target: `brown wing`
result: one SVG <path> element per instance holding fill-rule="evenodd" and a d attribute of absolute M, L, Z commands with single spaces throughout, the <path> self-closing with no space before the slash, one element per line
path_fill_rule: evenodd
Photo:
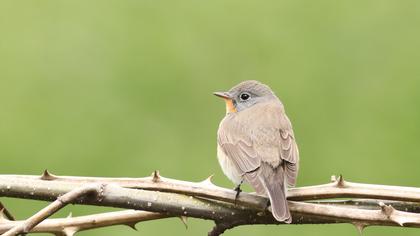
<path fill-rule="evenodd" d="M 285 173 L 287 182 L 290 186 L 295 186 L 296 184 L 296 179 L 299 168 L 299 151 L 294 138 L 293 134 L 289 133 L 289 132 L 284 130 L 280 130 L 280 148 L 281 146 L 280 153 L 282 160 L 284 160 L 285 169 Z"/>
<path fill-rule="evenodd" d="M 282 160 L 284 160 L 286 180 L 289 186 L 295 186 L 299 167 L 299 153 L 297 145 L 294 136 L 290 121 L 284 113 L 284 120 L 280 120 L 281 127 L 279 131 L 280 137 L 279 141 L 280 145 L 280 155 Z"/>
<path fill-rule="evenodd" d="M 251 172 L 259 168 L 261 160 L 258 155 L 253 145 L 253 143 L 250 137 L 243 128 L 239 127 L 239 124 L 231 119 L 233 117 L 226 117 L 222 122 L 219 128 L 218 135 L 218 143 L 221 148 L 225 154 L 229 157 L 238 169 L 240 174 L 242 175 L 246 173 Z"/>

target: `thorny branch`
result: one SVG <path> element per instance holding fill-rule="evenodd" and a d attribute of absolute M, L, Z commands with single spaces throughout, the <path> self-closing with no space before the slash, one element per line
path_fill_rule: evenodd
<path fill-rule="evenodd" d="M 165 178 L 154 172 L 151 177 L 139 178 L 107 178 L 85 177 L 57 176 L 46 171 L 42 176 L 0 175 L 0 196 L 9 197 L 54 201 L 57 197 L 89 184 L 101 184 L 101 198 L 90 198 L 86 196 L 75 198 L 71 201 L 80 204 L 107 206 L 139 210 L 134 212 L 141 215 L 133 218 L 127 217 L 127 211 L 115 212 L 120 216 L 119 220 L 104 222 L 95 226 L 100 227 L 117 224 L 124 224 L 131 225 L 136 222 L 147 220 L 178 216 L 185 224 L 187 216 L 202 219 L 212 220 L 217 224 L 208 235 L 220 235 L 226 230 L 240 225 L 251 224 L 281 224 L 274 220 L 267 208 L 268 200 L 264 197 L 242 192 L 235 204 L 235 191 L 215 186 L 211 181 L 211 177 L 201 182 L 196 183 Z M 351 223 L 361 230 L 365 227 L 373 225 L 382 225 L 416 227 L 420 227 L 420 188 L 363 184 L 348 182 L 341 177 L 333 178 L 331 183 L 326 184 L 290 189 L 288 193 L 289 206 L 292 213 L 294 224 L 341 223 Z M 77 217 L 78 222 L 70 221 L 76 218 L 44 220 L 32 230 L 36 232 L 47 232 L 64 235 L 72 235 L 79 231 L 94 228 L 89 223 L 94 219 L 102 219 L 100 215 Z M 0 219 L 0 234 L 18 225 L 15 221 Z M 333 200 L 329 198 L 357 198 L 350 200 Z"/>

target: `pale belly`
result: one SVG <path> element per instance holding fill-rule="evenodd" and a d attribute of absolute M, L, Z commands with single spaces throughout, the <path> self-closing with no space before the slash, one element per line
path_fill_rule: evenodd
<path fill-rule="evenodd" d="M 242 177 L 237 169 L 235 165 L 230 159 L 223 151 L 218 144 L 217 151 L 218 160 L 223 172 L 232 182 L 236 184 L 240 184 L 242 180 Z"/>

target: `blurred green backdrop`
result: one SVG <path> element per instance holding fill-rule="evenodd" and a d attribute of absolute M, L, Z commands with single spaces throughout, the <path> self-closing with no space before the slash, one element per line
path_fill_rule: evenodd
<path fill-rule="evenodd" d="M 75 0 L 11 1 L 0 1 L 0 173 L 39 174 L 46 168 L 57 174 L 93 176 L 146 176 L 158 168 L 164 176 L 197 182 L 215 172 L 215 183 L 230 188 L 234 186 L 223 176 L 216 159 L 216 130 L 225 110 L 223 102 L 213 96 L 212 91 L 227 89 L 242 80 L 257 79 L 270 85 L 282 100 L 293 123 L 301 153 L 300 186 L 327 182 L 332 174 L 341 174 L 353 181 L 398 185 L 419 186 L 420 94 L 420 2 L 415 0 L 301 1 L 297 0 L 277 1 L 138 1 L 134 0 L 120 1 Z M 138 224 L 139 233 L 120 226 L 84 232 L 79 235 L 206 235 L 213 222 L 190 219 L 187 231 L 177 218 Z M 226 235 L 358 235 L 351 225 L 317 225 L 293 226 L 247 226 L 228 231 Z M 3 199 L 2 200 L 18 218 L 25 218 L 46 204 L 42 202 Z M 419 230 L 372 226 L 365 231 L 365 235 L 419 235 Z M 105 210 L 101 208 L 69 206 L 56 216 L 65 216 L 71 211 L 76 215 Z"/>

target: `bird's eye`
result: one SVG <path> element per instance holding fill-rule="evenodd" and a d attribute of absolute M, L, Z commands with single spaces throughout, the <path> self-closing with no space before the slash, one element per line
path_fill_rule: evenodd
<path fill-rule="evenodd" d="M 249 93 L 241 93 L 240 95 L 240 99 L 243 101 L 245 101 L 249 99 L 251 97 Z"/>

